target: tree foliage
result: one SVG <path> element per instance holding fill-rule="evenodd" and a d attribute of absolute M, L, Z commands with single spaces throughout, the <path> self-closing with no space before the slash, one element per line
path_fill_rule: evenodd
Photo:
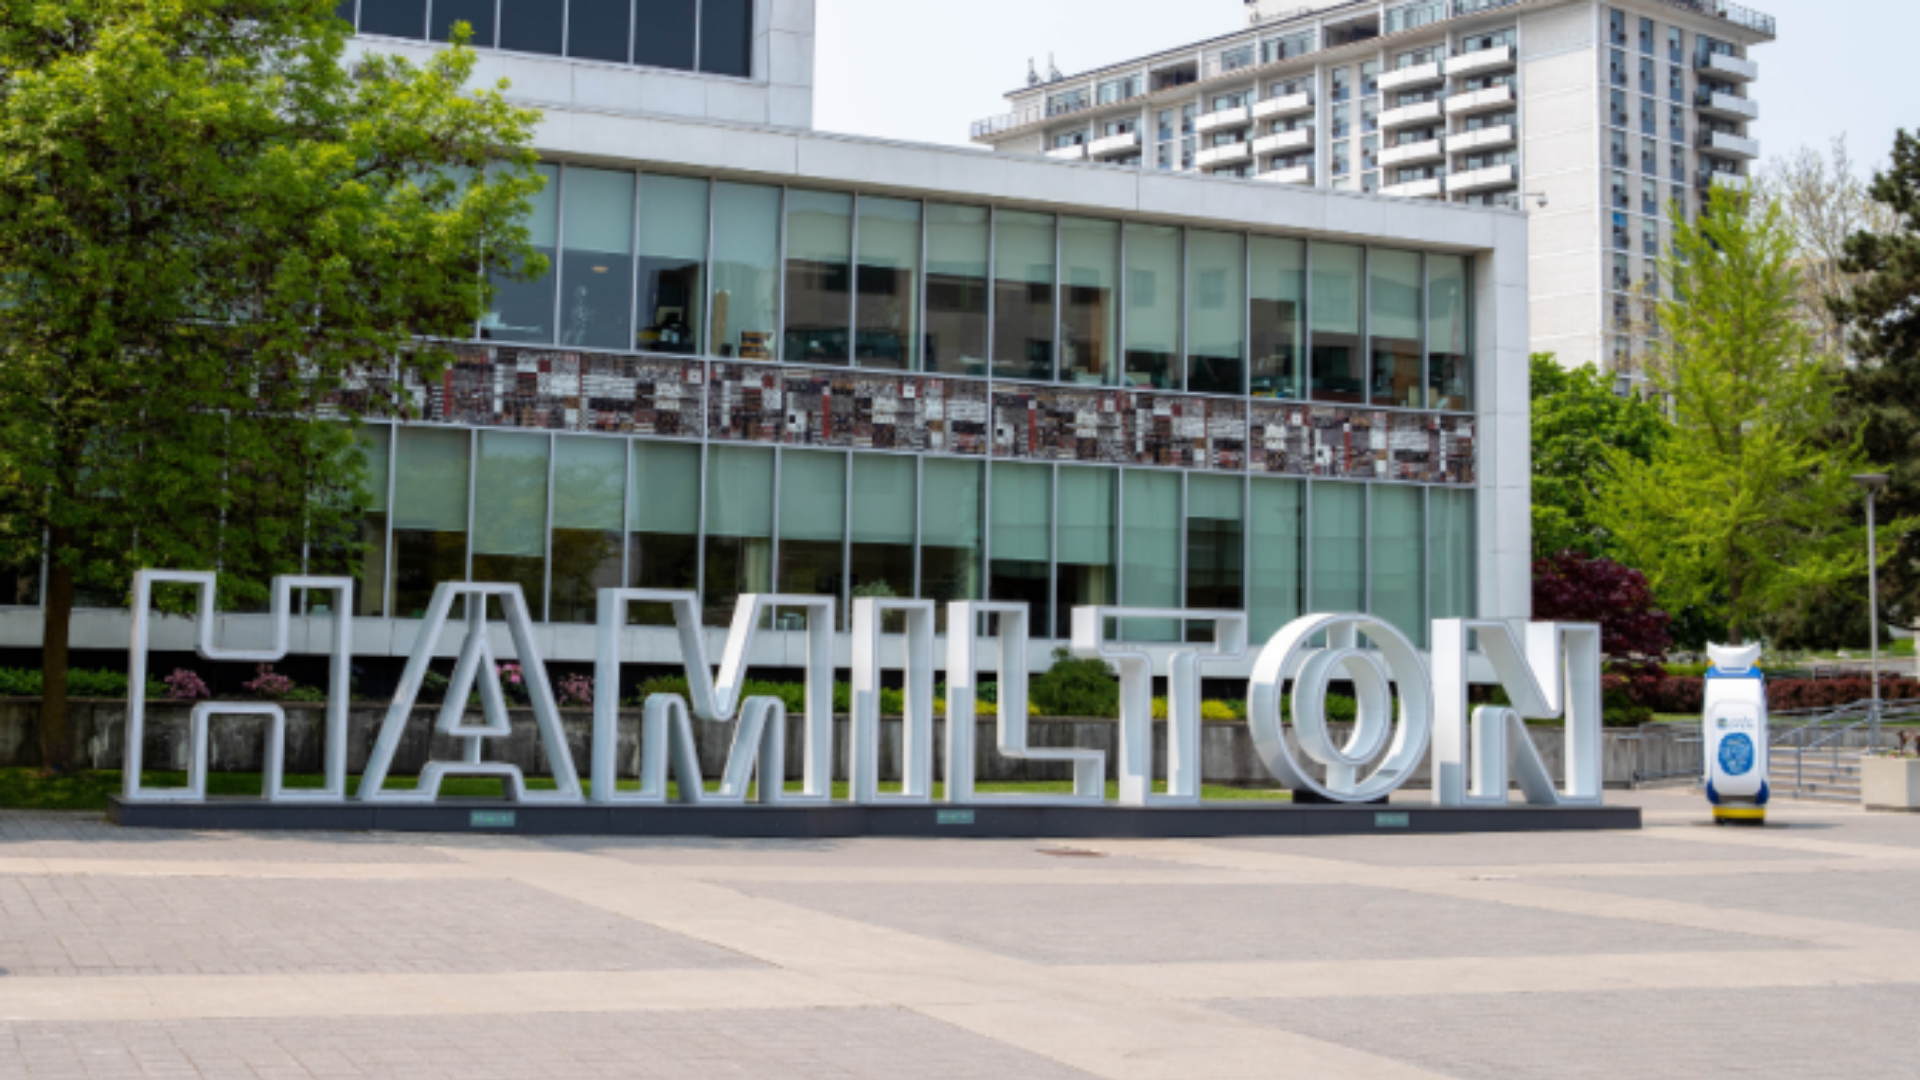
<path fill-rule="evenodd" d="M 1847 240 L 1843 268 L 1862 279 L 1831 308 L 1850 330 L 1849 343 L 1858 365 L 1848 373 L 1842 401 L 1845 422 L 1860 432 L 1866 451 L 1889 468 L 1890 484 L 1878 499 L 1885 518 L 1920 517 L 1920 137 L 1903 131 L 1897 135 L 1891 167 L 1877 174 L 1870 190 L 1874 200 L 1886 210 L 1890 223 L 1884 231 L 1859 231 Z M 1891 539 L 1883 532 L 1883 540 L 1894 552 L 1882 575 L 1883 596 L 1894 614 L 1908 625 L 1920 624 L 1920 534 Z"/>
<path fill-rule="evenodd" d="M 1667 436 L 1669 426 L 1657 407 L 1638 397 L 1615 394 L 1610 377 L 1589 364 L 1573 370 L 1562 368 L 1551 354 L 1534 354 L 1531 361 L 1533 485 L 1533 541 L 1535 558 L 1546 558 L 1568 550 L 1595 557 L 1613 552 L 1612 540 L 1591 514 L 1597 479 L 1604 473 L 1608 449 L 1617 449 L 1643 462 L 1651 459 L 1655 447 Z"/>
<path fill-rule="evenodd" d="M 1849 263 L 1845 246 L 1854 234 L 1888 232 L 1895 221 L 1889 205 L 1876 200 L 1871 187 L 1860 178 L 1843 133 L 1835 137 L 1825 155 L 1810 146 L 1769 162 L 1755 177 L 1756 199 L 1778 206 L 1794 242 L 1801 285 L 1799 311 L 1813 333 L 1816 347 L 1822 354 L 1841 355 L 1847 350 L 1847 327 L 1842 317 L 1831 308 L 1834 301 L 1844 300 L 1862 280 L 1865 272 Z"/>
<path fill-rule="evenodd" d="M 1609 559 L 1585 556 L 1570 550 L 1535 561 L 1533 568 L 1533 614 L 1538 621 L 1594 623 L 1601 627 L 1603 654 L 1616 663 L 1657 662 L 1668 651 L 1670 618 L 1658 605 L 1644 574 Z"/>
<path fill-rule="evenodd" d="M 1865 542 L 1855 514 L 1860 495 L 1850 478 L 1869 464 L 1857 441 L 1835 440 L 1836 366 L 1815 355 L 1811 335 L 1798 315 L 1800 280 L 1794 264 L 1794 247 L 1777 207 L 1759 208 L 1739 193 L 1721 191 L 1695 223 L 1675 221 L 1673 244 L 1659 266 L 1668 287 L 1659 311 L 1663 337 L 1654 341 L 1651 374 L 1672 408 L 1673 430 L 1646 462 L 1623 450 L 1608 451 L 1609 480 L 1595 506 L 1596 521 L 1611 533 L 1625 562 L 1646 572 L 1658 597 L 1670 611 L 1693 607 L 1725 618 L 1735 642 L 1759 627 L 1766 613 L 1865 570 Z"/>
<path fill-rule="evenodd" d="M 346 28 L 329 0 L 11 0 L 0 7 L 0 495 L 0 566 L 45 539 L 49 574 L 45 644 L 47 696 L 39 744 L 50 765 L 65 763 L 65 642 L 76 587 L 124 598 L 132 570 L 147 566 L 220 570 L 222 595 L 239 604 L 259 604 L 270 575 L 300 568 L 304 544 L 350 545 L 366 485 L 351 425 L 316 420 L 408 412 L 396 373 L 434 377 L 451 359 L 432 339 L 467 336 L 487 303 L 487 275 L 541 270 L 522 223 L 538 183 L 529 146 L 535 113 L 506 105 L 495 90 L 467 90 L 476 58 L 468 48 L 445 50 L 419 65 L 373 55 L 343 66 Z"/>

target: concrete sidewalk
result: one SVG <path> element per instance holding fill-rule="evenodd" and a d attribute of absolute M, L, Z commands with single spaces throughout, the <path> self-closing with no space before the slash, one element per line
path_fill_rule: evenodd
<path fill-rule="evenodd" d="M 1766 831 L 1711 829 L 1703 802 L 1680 794 L 1612 795 L 1648 808 L 1645 833 L 1048 844 L 950 841 L 530 841 L 485 837 L 255 836 L 122 832 L 86 815 L 0 814 L 0 1077 L 527 1078 L 762 1076 L 945 1080 L 1486 1077 L 1912 1077 L 1917 1069 L 1902 1027 L 1920 1008 L 1920 923 L 1909 911 L 1920 884 L 1920 818 L 1788 804 Z"/>

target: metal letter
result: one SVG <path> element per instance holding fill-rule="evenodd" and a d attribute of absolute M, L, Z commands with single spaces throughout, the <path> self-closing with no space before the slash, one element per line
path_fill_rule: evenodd
<path fill-rule="evenodd" d="M 1588 624 L 1527 624 L 1524 654 L 1511 624 L 1498 620 L 1436 620 L 1433 624 L 1436 725 L 1433 750 L 1433 802 L 1442 806 L 1504 806 L 1508 801 L 1509 779 L 1517 780 L 1529 804 L 1598 806 L 1602 801 L 1603 773 L 1599 626 Z M 1524 722 L 1565 718 L 1565 790 L 1557 790 Z M 1489 663 L 1512 705 L 1468 708 L 1469 634 Z"/>
<path fill-rule="evenodd" d="M 859 598 L 854 601 L 852 644 L 852 684 L 848 771 L 851 801 L 857 804 L 929 804 L 932 800 L 934 704 L 933 650 L 935 605 L 929 600 Z M 881 632 L 882 616 L 889 611 L 903 612 L 906 621 L 904 669 L 905 687 L 902 722 L 902 792 L 896 795 L 879 794 Z"/>
<path fill-rule="evenodd" d="M 1096 804 L 1104 801 L 1106 754 L 1098 749 L 1072 748 L 1033 749 L 1028 746 L 1028 605 L 1023 603 L 955 602 L 948 605 L 948 685 L 946 782 L 945 801 L 951 803 L 985 803 L 1019 805 Z M 978 619 L 983 616 L 998 616 L 997 750 L 1002 756 L 1033 761 L 1070 762 L 1074 769 L 1073 795 L 1012 795 L 984 796 L 975 794 L 975 734 L 978 681 Z"/>

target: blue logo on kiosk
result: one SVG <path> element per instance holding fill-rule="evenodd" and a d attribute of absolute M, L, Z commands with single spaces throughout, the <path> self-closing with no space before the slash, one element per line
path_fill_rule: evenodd
<path fill-rule="evenodd" d="M 1743 776 L 1753 769 L 1756 757 L 1754 745 L 1750 737 L 1741 733 L 1734 733 L 1726 736 L 1721 740 L 1718 757 L 1722 771 L 1729 776 Z"/>

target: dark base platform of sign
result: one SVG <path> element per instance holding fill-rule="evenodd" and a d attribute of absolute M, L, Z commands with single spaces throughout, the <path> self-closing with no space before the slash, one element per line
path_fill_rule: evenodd
<path fill-rule="evenodd" d="M 1408 804 L 1393 806 L 1306 806 L 1209 803 L 1197 808 L 1137 808 L 1113 806 L 751 806 L 547 806 L 452 800 L 430 805 L 296 805 L 221 798 L 202 803 L 126 803 L 116 796 L 109 801 L 109 820 L 126 827 L 191 830 L 346 831 L 503 834 L 537 836 L 645 836 L 721 838 L 782 838 L 925 837 L 1035 839 L 1167 839 L 1212 837 L 1499 833 L 1641 829 L 1641 811 L 1638 807 L 1457 809 Z"/>

